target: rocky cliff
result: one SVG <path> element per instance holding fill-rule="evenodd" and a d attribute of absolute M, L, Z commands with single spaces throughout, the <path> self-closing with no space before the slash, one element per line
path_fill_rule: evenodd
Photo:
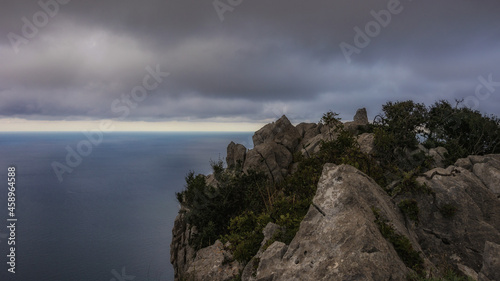
<path fill-rule="evenodd" d="M 500 155 L 472 156 L 458 160 L 453 166 L 443 167 L 442 163 L 444 151 L 440 148 L 428 150 L 422 147 L 422 151 L 434 158 L 435 167 L 417 178 L 417 182 L 427 187 L 426 192 L 412 194 L 411 198 L 403 193 L 391 196 L 371 178 L 352 166 L 329 164 L 324 165 L 315 196 L 295 236 L 289 245 L 280 242 L 266 243 L 280 227 L 271 223 L 264 229 L 264 240 L 261 248 L 253 259 L 245 265 L 234 260 L 228 246 L 217 241 L 212 245 L 196 252 L 189 244 L 190 237 L 198 230 L 189 226 L 185 219 L 185 209 L 181 210 L 175 222 L 171 247 L 171 262 L 174 267 L 176 280 L 286 280 L 404 280 L 416 272 L 426 276 L 433 276 L 444 263 L 461 274 L 477 280 L 487 281 L 500 280 Z M 265 126 L 253 135 L 254 149 L 248 150 L 241 144 L 230 143 L 227 149 L 227 166 L 238 171 L 258 170 L 266 173 L 272 181 L 279 182 L 296 169 L 295 154 L 299 153 L 307 158 L 318 152 L 322 141 L 331 137 L 331 129 L 322 124 L 304 123 L 295 126 L 284 116 L 275 122 Z M 365 109 L 357 111 L 354 121 L 345 124 L 346 129 L 357 134 L 357 140 L 363 152 L 373 153 L 373 134 L 357 132 L 360 128 L 368 124 Z M 415 253 L 422 262 L 411 269 L 406 259 L 416 258 L 411 253 Z M 413 212 L 404 211 L 406 205 L 414 206 Z M 207 182 L 217 185 L 213 178 Z"/>

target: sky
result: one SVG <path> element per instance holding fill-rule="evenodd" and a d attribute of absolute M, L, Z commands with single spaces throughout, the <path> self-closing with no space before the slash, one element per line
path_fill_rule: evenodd
<path fill-rule="evenodd" d="M 467 106 L 487 114 L 500 115 L 500 2 L 491 0 L 444 0 L 440 1 L 394 0 L 351 1 L 245 0 L 146 0 L 142 1 L 120 0 L 47 0 L 33 1 L 3 1 L 0 11 L 0 131 L 40 131 L 91 130 L 99 127 L 102 120 L 112 120 L 115 130 L 202 131 L 253 131 L 285 114 L 295 124 L 302 122 L 318 122 L 324 112 L 331 110 L 340 114 L 343 120 L 350 120 L 358 108 L 366 107 L 370 120 L 380 113 L 382 105 L 388 101 L 412 100 L 430 105 L 438 100 L 464 99 Z"/>

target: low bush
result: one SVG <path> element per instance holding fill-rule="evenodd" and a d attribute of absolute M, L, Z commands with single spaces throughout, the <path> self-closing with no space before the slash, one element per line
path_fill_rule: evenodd
<path fill-rule="evenodd" d="M 423 273 L 424 267 L 424 261 L 419 252 L 415 251 L 410 241 L 407 237 L 403 235 L 397 234 L 394 228 L 386 219 L 382 217 L 379 210 L 372 208 L 373 213 L 375 216 L 375 222 L 378 226 L 381 233 L 384 238 L 391 243 L 399 256 L 404 263 L 407 267 L 412 269 L 419 274 L 419 275 Z"/>

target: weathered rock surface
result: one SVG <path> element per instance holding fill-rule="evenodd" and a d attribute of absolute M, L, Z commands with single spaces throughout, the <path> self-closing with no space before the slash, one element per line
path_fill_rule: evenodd
<path fill-rule="evenodd" d="M 440 168 L 433 169 L 417 180 L 431 188 L 433 194 L 427 195 L 421 195 L 417 199 L 419 210 L 419 226 L 414 229 L 419 238 L 419 242 L 427 257 L 435 264 L 442 263 L 444 257 L 449 264 L 459 264 L 469 267 L 478 273 L 481 268 L 484 245 L 488 240 L 500 244 L 500 202 L 496 197 L 473 172 L 460 167 L 451 166 L 446 169 Z M 447 209 L 453 208 L 457 211 L 447 214 Z"/>
<path fill-rule="evenodd" d="M 261 247 L 259 249 L 257 253 L 248 263 L 245 267 L 241 275 L 241 279 L 245 281 L 255 281 L 256 269 L 262 259 L 262 255 L 264 252 L 264 248 L 267 242 L 272 238 L 275 233 L 281 229 L 280 226 L 273 223 L 268 223 L 263 230 L 264 238 L 261 243 Z"/>
<path fill-rule="evenodd" d="M 379 232 L 371 207 L 379 208 L 383 214 L 396 224 L 396 228 L 407 235 L 399 214 L 384 191 L 372 180 L 351 166 L 327 164 L 324 168 L 312 206 L 304 219 L 296 236 L 288 247 L 282 243 L 276 242 L 267 249 L 261 256 L 261 261 L 257 270 L 256 280 L 403 280 L 409 271 L 397 255 L 391 244 L 386 241 Z"/>
<path fill-rule="evenodd" d="M 314 137 L 302 142 L 301 145 L 301 152 L 303 156 L 308 157 L 320 151 L 321 145 L 322 142 L 327 140 L 329 138 L 323 134 L 319 134 Z"/>
<path fill-rule="evenodd" d="M 268 143 L 276 143 L 281 145 L 288 149 L 291 152 L 293 152 L 299 143 L 301 138 L 300 134 L 296 127 L 291 124 L 287 117 L 283 115 L 282 117 L 275 122 L 268 124 L 256 132 L 252 137 L 255 147 L 261 144 Z"/>
<path fill-rule="evenodd" d="M 281 181 L 288 173 L 288 169 L 293 160 L 293 154 L 283 146 L 273 142 L 269 142 L 258 145 L 248 152 L 246 161 L 245 161 L 243 170 L 246 172 L 249 170 L 261 171 L 265 173 L 275 182 Z"/>
<path fill-rule="evenodd" d="M 247 149 L 244 145 L 232 142 L 228 145 L 227 149 L 227 153 L 226 162 L 228 167 L 234 167 L 238 165 L 242 167 L 245 161 L 246 157 Z"/>
<path fill-rule="evenodd" d="M 194 249 L 189 245 L 189 241 L 191 237 L 195 234 L 196 230 L 186 223 L 185 215 L 186 209 L 182 208 L 181 209 L 175 220 L 174 225 L 172 232 L 172 241 L 170 247 L 170 261 L 174 268 L 175 272 L 175 280 L 181 280 L 185 279 L 187 272 L 191 263 L 194 258 L 196 253 Z"/>
<path fill-rule="evenodd" d="M 432 157 L 434 160 L 434 166 L 444 168 L 444 164 L 445 156 L 448 152 L 445 147 L 436 147 L 438 148 L 433 148 L 428 150 L 428 155 Z"/>
<path fill-rule="evenodd" d="M 470 169 L 459 167 L 464 164 L 465 160 L 458 160 L 456 166 L 450 166 L 446 169 L 440 168 L 433 169 L 417 180 L 431 188 L 433 194 L 427 195 L 421 195 L 417 198 L 418 206 L 420 211 L 418 227 L 413 228 L 418 237 L 420 245 L 427 257 L 435 264 L 442 263 L 444 258 L 449 264 L 454 264 L 464 266 L 479 272 L 482 266 L 484 246 L 487 241 L 500 243 L 500 201 L 489 187 L 498 179 L 493 176 L 500 170 L 500 163 L 495 160 L 499 156 L 493 155 L 478 157 L 470 157 L 469 161 L 475 165 L 464 165 Z M 487 173 L 475 172 L 474 167 L 478 164 L 482 164 L 480 171 L 490 171 Z M 455 213 L 449 212 L 450 208 L 456 209 Z"/>
<path fill-rule="evenodd" d="M 228 281 L 233 280 L 234 277 L 239 274 L 243 267 L 238 262 L 233 260 L 232 254 L 224 249 L 224 246 L 218 239 L 213 245 L 199 250 L 196 254 L 196 257 L 189 267 L 186 273 L 186 280 L 193 280 L 216 281 Z"/>
<path fill-rule="evenodd" d="M 362 125 L 365 125 L 369 124 L 366 108 L 360 108 L 362 109 L 358 109 L 353 119 L 355 120 L 353 121 Z"/>
<path fill-rule="evenodd" d="M 344 123 L 344 128 L 348 131 L 355 133 L 357 132 L 359 127 L 368 125 L 369 123 L 367 115 L 367 112 L 365 108 L 360 108 L 362 109 L 358 109 L 354 117 L 352 122 L 348 122 Z"/>
<path fill-rule="evenodd" d="M 479 275 L 479 281 L 487 281 L 500 280 L 500 245 L 488 241 L 485 245 L 483 256 L 483 266 Z"/>
<path fill-rule="evenodd" d="M 360 150 L 363 152 L 368 154 L 372 154 L 373 153 L 375 149 L 374 140 L 374 134 L 370 133 L 363 133 L 357 137 L 357 141 L 360 146 Z"/>
<path fill-rule="evenodd" d="M 241 273 L 242 281 L 306 280 L 406 280 L 407 274 L 411 272 L 400 259 L 393 246 L 380 233 L 371 207 L 378 209 L 381 215 L 388 220 L 398 234 L 406 236 L 415 250 L 419 251 L 424 259 L 426 272 L 432 276 L 442 264 L 450 265 L 459 272 L 481 281 L 499 280 L 500 234 L 500 155 L 472 156 L 458 160 L 454 165 L 445 168 L 443 162 L 446 151 L 442 148 L 428 149 L 421 147 L 421 151 L 435 159 L 436 168 L 418 177 L 417 181 L 427 186 L 431 192 L 414 194 L 410 198 L 416 200 L 419 212 L 417 222 L 410 220 L 399 209 L 396 204 L 409 196 L 404 194 L 390 198 L 384 190 L 365 174 L 348 165 L 325 164 L 313 202 L 290 246 L 276 241 L 265 250 L 263 246 L 280 226 L 269 224 L 263 231 L 265 238 L 256 256 L 245 266 L 233 261 L 230 253 L 220 242 L 196 252 L 187 244 L 197 230 L 185 223 L 184 206 L 175 221 L 171 248 L 171 261 L 175 270 L 175 280 L 229 280 Z M 332 137 L 330 128 L 321 124 L 303 123 L 294 127 L 284 115 L 276 122 L 265 126 L 254 134 L 254 148 L 248 151 L 243 145 L 229 143 L 226 161 L 229 167 L 239 165 L 245 171 L 254 170 L 266 172 L 276 183 L 294 170 L 293 154 L 298 151 L 307 157 L 319 151 L 321 142 Z M 363 152 L 374 153 L 374 134 L 365 133 L 358 136 L 357 140 Z M 357 112 L 354 121 L 346 124 L 356 131 L 360 125 L 368 124 L 365 109 Z M 207 176 L 207 183 L 216 186 L 217 182 L 213 176 Z"/>

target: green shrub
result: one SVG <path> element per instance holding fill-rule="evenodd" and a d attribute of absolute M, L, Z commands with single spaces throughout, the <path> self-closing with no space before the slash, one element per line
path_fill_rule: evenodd
<path fill-rule="evenodd" d="M 252 212 L 246 212 L 241 215 L 231 219 L 228 229 L 230 234 L 225 235 L 222 240 L 225 242 L 228 241 L 231 243 L 231 249 L 236 260 L 245 264 L 256 254 L 264 237 L 262 231 L 265 226 L 270 222 L 270 217 L 262 213 L 259 217 Z"/>
<path fill-rule="evenodd" d="M 320 121 L 328 128 L 328 140 L 322 143 L 319 152 L 309 157 L 304 157 L 298 152 L 294 153 L 293 160 L 298 164 L 296 172 L 277 184 L 270 182 L 265 174 L 250 171 L 244 174 L 240 163 L 230 171 L 224 169 L 223 160 L 211 161 L 214 176 L 218 183 L 217 187 L 207 186 L 204 175 L 196 175 L 191 171 L 186 177 L 186 189 L 176 194 L 177 200 L 187 208 L 186 215 L 187 222 L 197 228 L 198 232 L 189 243 L 196 249 L 210 245 L 217 239 L 231 242 L 231 248 L 236 259 L 243 262 L 250 260 L 257 251 L 263 238 L 262 230 L 268 222 L 274 222 L 282 227 L 269 242 L 280 241 L 289 244 L 295 235 L 312 202 L 325 163 L 348 164 L 360 170 L 373 179 L 391 195 L 405 194 L 405 198 L 417 194 L 434 194 L 430 188 L 417 182 L 416 178 L 431 167 L 433 159 L 422 151 L 415 150 L 421 143 L 427 148 L 442 146 L 448 149 L 447 160 L 449 164 L 458 158 L 473 154 L 500 153 L 500 123 L 499 118 L 483 116 L 478 112 L 465 108 L 451 107 L 448 102 L 441 101 L 428 108 L 421 104 L 410 101 L 385 103 L 382 108 L 383 113 L 375 118 L 375 123 L 359 128 L 359 132 L 374 132 L 375 153 L 371 155 L 362 152 L 353 134 L 345 130 L 337 113 L 330 111 L 324 114 Z M 419 253 L 415 251 L 407 237 L 397 234 L 392 226 L 374 211 L 377 225 L 385 238 L 392 243 L 398 254 L 407 266 L 419 272 L 423 270 L 423 261 Z M 407 199 L 399 202 L 398 206 L 406 217 L 418 223 L 419 209 L 415 200 Z M 456 206 L 446 204 L 438 208 L 445 218 L 452 218 L 456 211 Z"/>
<path fill-rule="evenodd" d="M 459 158 L 467 157 L 469 155 L 482 155 L 496 153 L 500 153 L 500 119 L 494 116 L 490 116 L 482 115 L 479 111 L 470 109 L 466 107 L 460 107 L 463 101 L 456 101 L 456 105 L 453 108 L 448 101 L 441 100 L 435 103 L 429 110 L 428 118 L 426 123 L 428 142 L 447 148 L 449 152 L 447 156 L 448 164 L 452 164 Z"/>
<path fill-rule="evenodd" d="M 418 183 L 416 179 L 418 174 L 414 171 L 410 172 L 402 172 L 402 175 L 400 179 L 397 183 L 391 190 L 387 190 L 390 195 L 394 196 L 398 194 L 427 194 L 429 195 L 434 193 L 425 183 L 423 184 Z"/>
<path fill-rule="evenodd" d="M 387 220 L 381 217 L 379 210 L 372 208 L 373 213 L 375 216 L 375 222 L 378 226 L 382 236 L 392 244 L 398 255 L 407 267 L 412 269 L 419 274 L 423 274 L 424 265 L 424 261 L 419 252 L 415 251 L 410 241 L 406 236 L 402 235 L 396 233 L 394 227 L 389 224 Z"/>
<path fill-rule="evenodd" d="M 198 229 L 198 233 L 194 235 L 190 243 L 196 250 L 210 245 L 222 236 L 228 233 L 229 220 L 247 211 L 253 211 L 259 213 L 265 209 L 266 203 L 261 195 L 264 191 L 268 182 L 267 176 L 261 173 L 251 171 L 247 174 L 242 173 L 235 176 L 229 175 L 218 169 L 219 165 L 215 164 L 214 173 L 219 182 L 218 187 L 208 186 L 205 181 L 205 176 L 201 175 L 194 175 L 194 172 L 190 172 L 186 177 L 186 190 L 177 194 L 177 198 L 181 204 L 185 205 L 189 210 L 186 214 L 187 222 Z"/>
<path fill-rule="evenodd" d="M 406 217 L 418 224 L 419 220 L 419 210 L 417 201 L 413 199 L 404 199 L 397 204 L 399 208 Z"/>

